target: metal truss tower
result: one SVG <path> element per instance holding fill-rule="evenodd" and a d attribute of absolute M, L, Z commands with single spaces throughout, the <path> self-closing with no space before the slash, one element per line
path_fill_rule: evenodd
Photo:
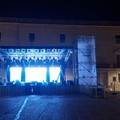
<path fill-rule="evenodd" d="M 79 85 L 95 85 L 96 87 L 97 83 L 97 79 L 96 66 L 96 60 L 95 45 L 95 37 L 92 35 L 89 35 L 85 36 L 79 36 L 77 40 L 77 48 L 75 52 L 77 54 L 75 59 L 74 62 L 75 60 L 74 65 L 74 70 L 75 80 L 77 77 L 77 81 Z M 76 74 L 77 73 L 79 74 Z"/>

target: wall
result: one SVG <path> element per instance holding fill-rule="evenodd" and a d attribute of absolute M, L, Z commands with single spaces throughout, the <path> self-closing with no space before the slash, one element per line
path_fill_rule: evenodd
<path fill-rule="evenodd" d="M 22 23 L 18 23 L 0 22 L 0 29 L 1 35 L 0 46 L 31 46 L 31 44 L 28 39 L 28 35 L 30 32 L 34 32 L 36 35 L 36 39 L 34 44 L 33 42 L 33 46 L 71 46 L 75 45 L 73 44 L 80 35 L 94 35 L 95 37 L 96 52 L 96 56 L 97 64 L 116 64 L 116 56 L 114 53 L 115 50 L 120 48 L 120 45 L 115 43 L 115 36 L 116 34 L 120 34 L 120 26 L 111 26 L 91 25 L 71 25 L 51 24 L 40 24 L 26 23 L 28 24 Z M 59 34 L 61 34 L 62 33 L 66 35 L 66 41 L 65 43 L 61 43 L 59 39 Z M 0 73 L 0 75 L 4 77 L 4 68 L 2 68 L 3 73 Z M 109 76 L 108 80 L 111 80 L 110 76 L 109 70 L 108 71 L 108 76 Z M 114 73 L 114 68 L 113 71 Z"/>
<path fill-rule="evenodd" d="M 34 43 L 33 42 L 33 46 L 73 46 L 74 41 L 75 42 L 79 35 L 88 35 L 90 34 L 95 36 L 96 48 L 96 55 L 97 63 L 102 64 L 115 64 L 116 62 L 116 57 L 114 53 L 114 50 L 120 48 L 120 45 L 116 44 L 115 41 L 115 36 L 116 34 L 120 34 L 120 27 L 118 26 L 104 26 L 86 25 L 66 25 L 48 24 L 34 24 L 16 23 L 0 23 L 0 31 L 2 35 L 2 37 L 0 42 L 0 46 L 9 46 L 7 45 L 14 46 L 31 46 L 31 44 L 28 39 L 28 34 L 31 32 L 35 33 L 36 37 L 36 39 Z M 66 35 L 66 41 L 65 43 L 61 43 L 59 39 L 59 35 L 62 33 Z M 111 56 L 113 57 L 108 57 Z"/>

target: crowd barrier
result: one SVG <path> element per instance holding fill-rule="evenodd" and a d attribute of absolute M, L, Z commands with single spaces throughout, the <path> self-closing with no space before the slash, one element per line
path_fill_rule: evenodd
<path fill-rule="evenodd" d="M 41 86 L 0 86 L 0 96 L 13 96 L 28 95 L 33 95 L 31 94 L 38 95 L 78 95 L 79 93 L 79 86 L 67 86 L 57 85 L 51 86 L 47 85 L 43 85 Z"/>
<path fill-rule="evenodd" d="M 92 87 L 92 88 L 87 86 L 75 85 L 69 86 L 71 85 L 39 85 L 33 86 L 27 85 L 25 86 L 0 86 L 0 96 L 16 96 L 29 95 L 33 95 L 31 94 L 36 95 L 75 95 L 86 94 L 90 94 L 91 96 L 95 96 L 99 91 L 99 95 L 101 95 L 103 91 L 100 90 L 102 89 L 97 89 L 97 90 L 96 92 L 96 88 Z"/>
<path fill-rule="evenodd" d="M 0 86 L 0 96 L 17 96 L 20 95 L 18 96 L 25 95 L 25 87 L 23 86 Z"/>
<path fill-rule="evenodd" d="M 89 94 L 91 97 L 100 98 L 104 98 L 105 96 L 105 91 L 104 87 L 100 86 L 90 86 L 89 89 Z"/>

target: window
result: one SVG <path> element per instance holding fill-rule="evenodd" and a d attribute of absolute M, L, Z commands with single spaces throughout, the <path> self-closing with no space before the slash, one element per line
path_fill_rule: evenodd
<path fill-rule="evenodd" d="M 116 57 L 117 63 L 117 67 L 120 67 L 120 55 L 117 55 Z"/>
<path fill-rule="evenodd" d="M 60 34 L 60 41 L 61 43 L 65 43 L 65 34 Z"/>
<path fill-rule="evenodd" d="M 29 33 L 29 42 L 35 42 L 35 33 Z"/>
<path fill-rule="evenodd" d="M 118 44 L 120 44 L 120 35 L 116 35 L 115 37 L 117 45 Z"/>
<path fill-rule="evenodd" d="M 1 40 L 1 31 L 0 33 L 0 42 Z"/>
<path fill-rule="evenodd" d="M 120 73 L 118 73 L 118 80 L 120 83 Z"/>

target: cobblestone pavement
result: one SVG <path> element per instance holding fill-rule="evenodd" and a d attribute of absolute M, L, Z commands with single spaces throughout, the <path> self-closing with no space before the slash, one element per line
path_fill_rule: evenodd
<path fill-rule="evenodd" d="M 91 98 L 87 96 L 42 96 L 31 95 L 31 96 L 11 97 L 1 97 L 0 100 L 0 120 L 120 120 L 120 101 L 118 100 L 101 99 Z"/>

